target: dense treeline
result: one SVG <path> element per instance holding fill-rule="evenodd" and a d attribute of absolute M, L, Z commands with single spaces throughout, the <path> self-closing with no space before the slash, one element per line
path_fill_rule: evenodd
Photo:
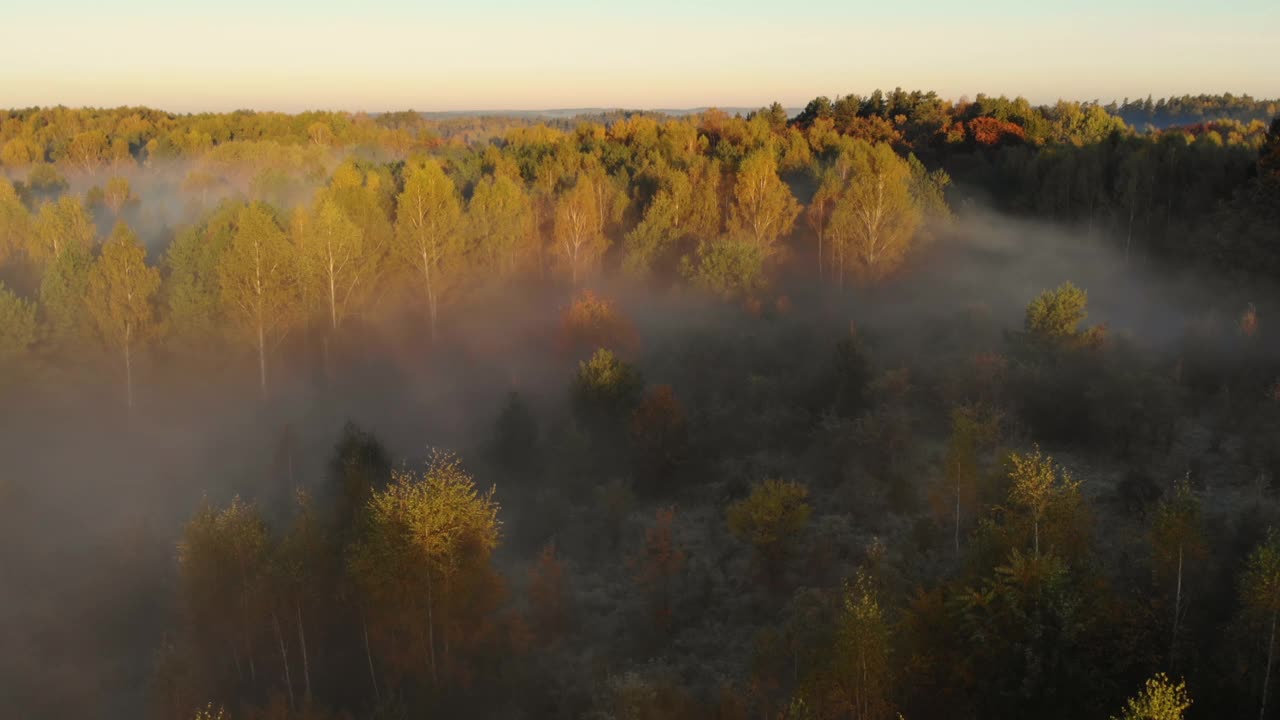
<path fill-rule="evenodd" d="M 1280 266 L 1280 117 L 1266 125 L 1251 98 L 1179 98 L 1151 107 L 1145 125 L 1201 112 L 1189 126 L 1135 130 L 1123 107 L 986 98 L 958 102 L 904 91 L 815 100 L 793 119 L 777 104 L 741 118 L 712 110 L 683 118 L 639 113 L 560 121 L 318 113 L 176 116 L 146 109 L 9 111 L 0 123 L 0 393 L 73 409 L 106 384 L 115 410 L 101 432 L 142 449 L 147 418 L 169 423 L 174 388 L 237 388 L 242 420 L 273 447 L 255 484 L 208 481 L 208 498 L 183 516 L 170 579 L 153 587 L 160 644 L 146 670 L 150 711 L 159 718 L 413 717 L 423 714 L 511 717 L 933 718 L 1274 717 L 1276 617 L 1280 612 L 1279 457 L 1280 367 L 1267 323 L 1269 278 Z M 967 227 L 980 205 L 1053 224 L 1137 284 L 1142 267 L 1228 274 L 1237 291 L 1170 319 L 1160 340 L 1089 324 L 1089 294 L 1069 283 L 1019 296 L 1020 323 L 947 287 L 978 266 L 980 283 L 1003 284 Z M 512 377 L 477 436 L 450 452 L 394 451 L 370 431 L 348 424 L 332 448 L 301 443 L 288 423 L 343 412 L 344 394 L 383 352 L 414 373 L 465 373 L 443 362 L 453 351 L 474 366 L 501 352 Z M 40 477 L 0 483 L 0 515 L 42 490 Z M 299 411 L 284 400 L 297 385 L 326 400 Z M 1017 256 L 1046 251 L 1048 238 L 1018 236 Z M 475 336 L 528 333 L 487 352 Z M 553 312 L 545 338 L 523 319 Z"/>

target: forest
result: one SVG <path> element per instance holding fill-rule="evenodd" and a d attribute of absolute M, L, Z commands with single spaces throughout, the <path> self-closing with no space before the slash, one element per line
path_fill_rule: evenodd
<path fill-rule="evenodd" d="M 854 720 L 1280 718 L 1280 330 L 1280 101 L 1225 95 L 1043 105 L 991 95 L 957 100 L 900 88 L 737 114 L 609 111 L 578 116 L 243 111 L 186 115 L 139 107 L 0 109 L 0 699 L 10 717 L 208 720 L 378 720 L 417 717 Z"/>

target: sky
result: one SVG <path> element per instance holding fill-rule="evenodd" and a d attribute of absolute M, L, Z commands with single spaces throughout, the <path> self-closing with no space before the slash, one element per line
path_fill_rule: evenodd
<path fill-rule="evenodd" d="M 794 108 L 819 95 L 865 94 L 877 88 L 932 89 L 947 97 L 1005 94 L 1042 102 L 1229 92 L 1280 98 L 1280 0 L 1075 0 L 1071 2 L 915 0 L 910 2 L 703 0 L 525 0 L 341 0 L 229 0 L 198 4 L 172 0 L 48 0 L 42 3 L 13 3 L 0 16 L 0 107 L 144 105 L 180 112 L 256 109 L 294 112 L 307 109 L 425 111 L 610 107 L 644 108 L 757 107 L 776 100 Z"/>

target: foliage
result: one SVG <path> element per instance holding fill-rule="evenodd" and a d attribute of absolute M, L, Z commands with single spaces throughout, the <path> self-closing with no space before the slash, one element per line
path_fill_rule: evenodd
<path fill-rule="evenodd" d="M 1172 682 L 1164 673 L 1158 673 L 1146 681 L 1144 688 L 1136 697 L 1128 699 L 1124 709 L 1118 718 L 1113 715 L 1113 720 L 1182 720 L 1187 709 L 1191 707 L 1192 701 L 1187 693 L 1184 681 Z"/>

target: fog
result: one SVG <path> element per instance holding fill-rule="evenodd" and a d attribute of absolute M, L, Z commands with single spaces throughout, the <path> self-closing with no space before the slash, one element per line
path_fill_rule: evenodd
<path fill-rule="evenodd" d="M 18 717 L 138 717 L 144 710 L 156 651 L 174 622 L 175 542 L 202 496 L 221 504 L 237 493 L 257 499 L 271 512 L 285 506 L 292 488 L 280 454 L 288 455 L 294 485 L 321 489 L 332 449 L 344 423 L 353 421 L 383 440 L 395 460 L 418 463 L 432 447 L 452 449 L 467 458 L 482 458 L 504 398 L 515 389 L 531 401 L 542 418 L 563 416 L 568 383 L 580 358 L 556 342 L 561 312 L 571 297 L 567 289 L 530 285 L 483 287 L 444 309 L 442 339 L 432 347 L 419 312 L 385 304 L 314 362 L 321 333 L 295 333 L 272 361 L 270 394 L 260 400 L 250 359 L 220 347 L 192 360 L 157 354 L 138 369 L 138 406 L 133 414 L 124 411 L 117 368 L 91 357 L 77 366 L 39 369 L 33 379 L 1 386 L 5 411 L 0 414 L 0 609 L 0 704 Z M 947 332 L 985 332 L 998 350 L 1001 331 L 1020 329 L 1024 307 L 1039 292 L 1069 280 L 1089 292 L 1089 320 L 1156 352 L 1175 352 L 1192 327 L 1214 326 L 1225 338 L 1248 302 L 1269 318 L 1272 299 L 1246 296 L 1224 278 L 1173 274 L 1101 237 L 969 208 L 882 287 L 837 290 L 812 283 L 812 256 L 797 252 L 770 295 L 775 303 L 758 313 L 686 290 L 657 290 L 623 282 L 594 284 L 635 325 L 640 342 L 628 354 L 652 382 L 670 382 L 671 349 L 702 336 L 754 335 L 787 343 L 787 329 L 801 327 L 834 339 L 851 326 L 873 338 L 883 361 L 926 359 Z M 134 220 L 155 254 L 167 230 L 178 223 L 179 182 L 189 169 L 175 166 L 153 175 Z M 522 509 L 507 504 L 502 512 L 517 521 Z M 960 318 L 978 319 L 956 330 Z M 507 548 L 517 556 L 533 548 Z"/>

